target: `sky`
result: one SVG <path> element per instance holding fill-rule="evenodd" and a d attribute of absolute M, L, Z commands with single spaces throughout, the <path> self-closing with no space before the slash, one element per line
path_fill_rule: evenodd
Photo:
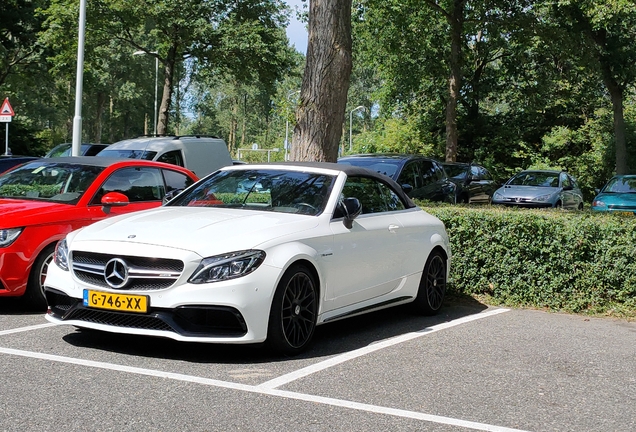
<path fill-rule="evenodd" d="M 297 5 L 302 11 L 303 4 L 302 0 L 285 0 L 288 5 L 292 8 L 292 13 L 290 19 L 290 23 L 287 29 L 287 35 L 292 45 L 299 51 L 304 54 L 306 54 L 308 40 L 308 36 L 305 23 L 299 22 L 296 18 L 295 8 Z M 308 7 L 308 1 L 306 3 Z"/>

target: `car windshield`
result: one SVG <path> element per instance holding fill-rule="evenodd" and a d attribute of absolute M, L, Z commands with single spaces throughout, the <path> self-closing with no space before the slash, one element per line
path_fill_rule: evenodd
<path fill-rule="evenodd" d="M 154 151 L 139 150 L 123 149 L 104 149 L 95 156 L 114 158 L 142 159 L 145 160 L 153 160 L 158 153 Z"/>
<path fill-rule="evenodd" d="M 351 159 L 338 160 L 338 163 L 362 167 L 369 169 L 393 178 L 395 175 L 399 167 L 401 162 L 400 160 L 368 158 L 355 158 Z"/>
<path fill-rule="evenodd" d="M 618 177 L 610 180 L 603 190 L 604 193 L 636 193 L 636 177 Z"/>
<path fill-rule="evenodd" d="M 447 164 L 443 164 L 443 166 L 448 176 L 452 178 L 459 179 L 464 179 L 466 178 L 467 170 L 467 166 L 459 165 Z"/>
<path fill-rule="evenodd" d="M 183 206 L 237 208 L 311 215 L 318 215 L 324 210 L 334 181 L 334 176 L 306 172 L 271 169 L 250 169 L 248 170 L 235 170 L 219 171 L 182 194 L 168 204 L 168 206 Z"/>
<path fill-rule="evenodd" d="M 522 172 L 511 178 L 507 185 L 531 186 L 540 187 L 559 187 L 559 173 L 541 172 Z"/>
<path fill-rule="evenodd" d="M 103 167 L 66 163 L 53 163 L 38 161 L 25 164 L 13 170 L 0 175 L 0 197 L 41 200 L 72 204 L 76 204 L 86 190 L 104 169 Z"/>

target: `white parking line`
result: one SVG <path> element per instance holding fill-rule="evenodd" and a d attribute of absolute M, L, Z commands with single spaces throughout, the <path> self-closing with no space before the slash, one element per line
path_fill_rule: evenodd
<path fill-rule="evenodd" d="M 46 324 L 42 324 L 25 327 L 7 330 L 0 331 L 0 336 L 28 331 L 40 329 L 58 325 L 55 323 L 44 323 Z"/>
<path fill-rule="evenodd" d="M 326 360 L 278 377 L 260 384 L 258 387 L 264 389 L 274 389 L 291 382 L 342 363 L 394 345 L 408 341 L 445 329 L 509 311 L 509 309 L 493 309 L 477 314 L 471 315 L 447 322 L 432 326 L 416 332 L 408 333 L 398 336 L 355 350 L 336 356 Z"/>
<path fill-rule="evenodd" d="M 0 347 L 0 353 L 11 355 L 71 364 L 103 369 L 188 382 L 222 388 L 303 401 L 368 412 L 418 420 L 447 425 L 457 426 L 475 430 L 498 432 L 527 432 L 521 430 L 452 418 L 404 410 L 366 404 L 338 399 L 324 397 L 247 385 L 187 375 L 100 362 L 6 348 Z"/>

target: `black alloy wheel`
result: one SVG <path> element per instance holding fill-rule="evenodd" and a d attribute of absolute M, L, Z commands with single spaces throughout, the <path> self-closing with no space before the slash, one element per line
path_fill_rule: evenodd
<path fill-rule="evenodd" d="M 434 250 L 430 255 L 426 262 L 420 283 L 417 296 L 414 303 L 418 311 L 426 315 L 433 315 L 437 313 L 442 306 L 446 290 L 447 276 L 446 260 L 440 251 Z"/>
<path fill-rule="evenodd" d="M 317 293 L 316 284 L 310 271 L 304 265 L 293 265 L 284 275 L 277 288 L 270 313 L 268 329 L 268 342 L 275 351 L 289 355 L 298 354 L 308 346 L 313 336 L 317 319 Z"/>

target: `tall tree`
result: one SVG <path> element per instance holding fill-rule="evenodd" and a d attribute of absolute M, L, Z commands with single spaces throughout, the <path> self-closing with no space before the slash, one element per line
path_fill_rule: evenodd
<path fill-rule="evenodd" d="M 38 64 L 38 55 L 41 51 L 41 47 L 37 42 L 37 35 L 41 28 L 42 18 L 35 11 L 45 2 L 36 0 L 5 0 L 0 3 L 0 87 L 4 83 L 8 75 L 19 66 L 23 66 L 33 63 Z"/>
<path fill-rule="evenodd" d="M 636 71 L 634 67 L 636 60 L 636 4 L 629 0 L 618 0 L 610 2 L 599 0 L 560 0 L 554 2 L 553 15 L 557 22 L 573 33 L 583 36 L 582 50 L 577 53 L 584 62 L 592 60 L 592 67 L 598 70 L 611 99 L 613 114 L 616 161 L 616 173 L 625 175 L 631 169 L 628 165 L 628 151 L 626 143 L 626 130 L 624 114 L 624 100 L 626 93 L 636 82 Z"/>
<path fill-rule="evenodd" d="M 237 2 L 225 0 L 141 0 L 133 2 L 125 0 L 100 0 L 100 13 L 103 30 L 124 42 L 157 58 L 163 67 L 163 89 L 158 119 L 157 134 L 167 134 L 176 68 L 185 60 L 195 58 L 210 68 L 230 70 L 242 78 L 251 74 L 274 81 L 286 65 L 285 56 L 279 53 L 287 47 L 284 29 L 286 22 L 283 3 L 279 0 L 246 0 Z"/>
<path fill-rule="evenodd" d="M 308 31 L 307 59 L 301 87 L 300 100 L 296 113 L 296 124 L 292 140 L 291 159 L 301 161 L 324 161 L 333 162 L 337 161 L 339 142 L 341 137 L 352 65 L 351 10 L 352 0 L 310 0 Z"/>

